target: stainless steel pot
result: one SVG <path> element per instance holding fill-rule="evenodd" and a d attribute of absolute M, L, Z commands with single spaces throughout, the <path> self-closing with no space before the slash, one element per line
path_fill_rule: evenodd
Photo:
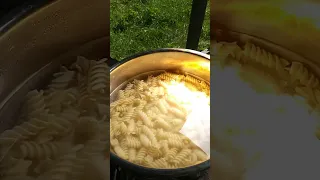
<path fill-rule="evenodd" d="M 0 132 L 13 126 L 17 118 L 19 106 L 24 96 L 29 90 L 43 87 L 54 71 L 56 71 L 61 64 L 68 64 L 75 60 L 77 55 L 81 55 L 90 58 L 97 58 L 108 57 L 109 53 L 109 5 L 108 1 L 102 0 L 89 1 L 83 0 L 74 1 L 70 0 L 58 0 L 56 1 L 41 1 L 41 4 L 29 4 L 20 8 L 18 12 L 5 18 L 1 27 L 0 46 L 0 55 L 1 53 L 0 65 Z"/>
<path fill-rule="evenodd" d="M 112 102 L 114 100 L 118 90 L 120 89 L 133 79 L 144 79 L 147 75 L 156 74 L 163 71 L 178 71 L 182 73 L 190 74 L 210 83 L 210 56 L 196 51 L 184 49 L 158 49 L 160 50 L 151 51 L 135 55 L 125 59 L 111 68 L 110 73 L 110 98 Z M 185 177 L 182 179 L 194 179 L 199 176 L 210 167 L 210 160 L 206 161 L 200 164 L 189 167 L 176 169 L 154 169 L 140 166 L 127 161 L 120 158 L 111 152 L 111 162 L 116 164 L 125 169 L 128 169 L 139 177 L 171 177 L 169 178 L 178 177 Z"/>

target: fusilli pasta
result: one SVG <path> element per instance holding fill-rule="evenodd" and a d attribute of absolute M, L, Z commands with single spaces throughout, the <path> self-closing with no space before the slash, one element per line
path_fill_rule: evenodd
<path fill-rule="evenodd" d="M 111 103 L 111 128 L 111 145 L 113 152 L 121 158 L 128 160 L 139 165 L 155 168 L 176 168 L 189 166 L 207 160 L 208 156 L 188 138 L 179 132 L 185 122 L 189 112 L 191 111 L 187 102 L 184 102 L 187 97 L 178 99 L 170 93 L 170 87 L 178 83 L 198 95 L 197 97 L 204 97 L 209 103 L 210 88 L 207 83 L 189 75 L 183 75 L 166 72 L 156 76 L 151 76 L 146 80 L 134 80 L 126 85 L 124 89 L 118 91 L 117 100 Z M 192 155 L 192 152 L 196 152 L 198 155 Z"/>
<path fill-rule="evenodd" d="M 106 150 L 109 150 L 109 95 L 107 91 L 109 84 L 109 68 L 103 59 L 98 61 L 88 60 L 83 57 L 78 57 L 77 61 L 68 68 L 62 66 L 60 72 L 54 74 L 51 82 L 44 90 L 33 90 L 27 93 L 25 100 L 21 109 L 20 118 L 22 123 L 15 126 L 11 129 L 5 131 L 0 134 L 0 175 L 7 179 L 35 179 L 39 180 L 44 179 L 60 180 L 75 179 L 81 179 L 84 169 L 91 160 L 99 155 L 105 157 L 106 155 Z M 120 125 L 119 133 L 123 133 L 127 131 Z M 130 145 L 136 146 L 132 141 L 128 141 Z M 6 147 L 13 146 L 7 151 Z M 125 105 L 129 101 L 122 103 Z"/>

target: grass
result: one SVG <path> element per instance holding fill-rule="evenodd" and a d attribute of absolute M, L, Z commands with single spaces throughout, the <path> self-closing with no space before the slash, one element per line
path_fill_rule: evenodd
<path fill-rule="evenodd" d="M 159 48 L 185 48 L 192 4 L 192 0 L 174 0 L 176 1 L 168 0 L 111 0 L 110 3 L 111 10 L 110 15 L 110 41 L 111 57 L 120 60 L 136 53 Z M 206 15 L 203 27 L 203 30 L 199 44 L 199 49 L 201 50 L 209 47 L 210 43 L 209 8 L 209 3 L 206 11 Z"/>

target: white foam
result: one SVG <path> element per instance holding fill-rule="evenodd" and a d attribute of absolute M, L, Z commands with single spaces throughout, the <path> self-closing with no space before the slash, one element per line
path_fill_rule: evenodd
<path fill-rule="evenodd" d="M 257 134 L 253 136 L 244 135 L 238 136 L 232 139 L 233 143 L 246 150 L 248 159 L 256 152 L 259 152 L 263 155 L 253 168 L 248 168 L 245 180 L 268 179 L 305 179 L 306 174 L 309 180 L 313 178 L 318 180 L 320 176 L 320 172 L 316 167 L 320 160 L 320 141 L 314 136 L 316 122 L 320 119 L 313 114 L 310 114 L 305 104 L 299 102 L 304 99 L 300 97 L 284 96 L 280 96 L 272 94 L 260 94 L 255 91 L 237 75 L 237 70 L 229 67 L 222 70 L 218 67 L 214 67 L 212 71 L 211 82 L 212 113 L 211 114 L 212 119 L 211 126 L 211 131 L 215 134 L 223 135 L 226 128 L 232 126 L 240 129 L 252 129 L 256 130 Z M 277 111 L 281 106 L 285 110 L 284 113 Z"/>

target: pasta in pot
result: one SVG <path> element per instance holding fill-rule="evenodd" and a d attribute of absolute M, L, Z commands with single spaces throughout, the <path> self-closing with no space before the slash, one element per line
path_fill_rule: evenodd
<path fill-rule="evenodd" d="M 109 80 L 109 69 L 104 58 L 98 61 L 88 60 L 83 57 L 78 57 L 77 61 L 69 68 L 61 67 L 61 71 L 53 75 L 53 79 L 46 89 L 40 90 L 33 90 L 28 93 L 22 108 L 20 117 L 22 124 L 16 126 L 0 134 L 0 168 L 1 178 L 14 179 L 55 179 L 59 180 L 78 179 L 82 179 L 84 169 L 92 164 L 93 158 L 98 157 L 105 160 L 109 145 L 109 96 L 108 92 Z"/>
<path fill-rule="evenodd" d="M 154 168 L 162 168 L 166 169 L 186 167 L 200 163 L 208 159 L 207 154 L 203 151 L 188 138 L 179 131 L 183 126 L 190 111 L 187 103 L 180 101 L 174 95 L 170 93 L 169 89 L 171 85 L 179 84 L 182 85 L 190 91 L 198 93 L 197 96 L 206 99 L 208 104 L 210 100 L 210 88 L 208 84 L 191 76 L 166 72 L 154 77 L 150 76 L 145 80 L 134 80 L 128 84 L 123 90 L 119 90 L 117 99 L 110 104 L 111 122 L 110 131 L 111 151 L 121 158 L 129 161 L 138 165 Z"/>

